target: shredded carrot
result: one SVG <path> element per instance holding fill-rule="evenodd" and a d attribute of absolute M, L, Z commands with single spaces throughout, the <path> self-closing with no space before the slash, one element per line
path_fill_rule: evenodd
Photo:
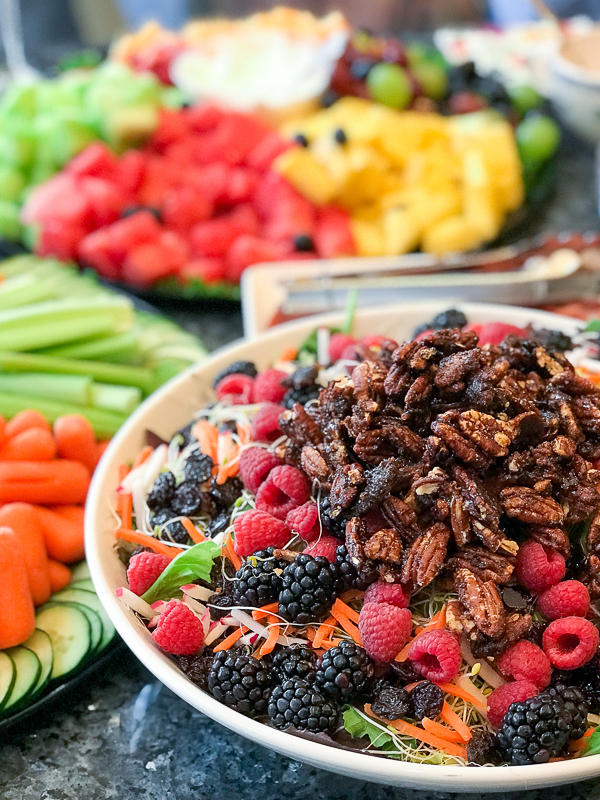
<path fill-rule="evenodd" d="M 345 603 L 348 603 L 353 600 L 358 599 L 362 599 L 365 593 L 366 592 L 354 589 L 349 589 L 342 594 L 340 599 Z"/>
<path fill-rule="evenodd" d="M 419 680 L 409 684 L 404 687 L 405 691 L 409 692 L 409 693 L 418 685 L 423 682 L 423 680 Z"/>
<path fill-rule="evenodd" d="M 446 693 L 460 698 L 470 703 L 487 714 L 487 707 L 483 707 L 479 699 L 465 690 L 451 683 L 439 684 L 441 690 Z"/>
<path fill-rule="evenodd" d="M 218 436 L 218 432 L 217 428 L 205 419 L 200 419 L 193 425 L 191 433 L 199 442 L 201 451 L 212 458 L 214 463 L 218 462 L 217 456 Z"/>
<path fill-rule="evenodd" d="M 312 628 L 307 628 L 305 632 L 305 635 L 308 640 L 312 643 L 313 642 L 317 632 L 316 629 Z"/>
<path fill-rule="evenodd" d="M 407 660 L 410 648 L 416 637 L 410 639 L 401 651 L 397 655 L 394 660 L 397 662 L 403 662 Z"/>
<path fill-rule="evenodd" d="M 121 493 L 119 498 L 120 500 L 120 514 L 122 527 L 128 529 L 132 529 L 132 513 L 133 509 L 132 502 L 132 495 L 129 493 Z"/>
<path fill-rule="evenodd" d="M 342 640 L 338 638 L 335 639 L 323 641 L 320 646 L 322 649 L 327 650 L 338 645 L 339 645 Z"/>
<path fill-rule="evenodd" d="M 125 541 L 133 542 L 150 548 L 156 552 L 166 555 L 171 559 L 185 551 L 179 548 L 169 546 L 160 542 L 153 537 L 143 533 L 122 527 L 117 532 L 117 537 Z"/>
<path fill-rule="evenodd" d="M 452 730 L 426 717 L 421 720 L 424 729 L 434 735 L 447 741 L 461 744 L 465 743 L 463 739 L 455 730 Z"/>
<path fill-rule="evenodd" d="M 261 657 L 271 652 L 275 647 L 280 631 L 280 627 L 277 618 L 273 616 L 269 616 L 268 621 L 271 626 L 269 629 L 269 633 L 268 637 L 260 649 L 260 653 Z"/>
<path fill-rule="evenodd" d="M 120 464 L 118 469 L 119 479 L 119 483 L 123 483 L 122 482 L 129 472 L 129 466 L 126 464 Z"/>
<path fill-rule="evenodd" d="M 318 628 L 312 645 L 316 648 L 321 647 L 334 628 L 337 621 L 330 615 Z"/>
<path fill-rule="evenodd" d="M 339 624 L 345 632 L 349 634 L 354 641 L 362 647 L 362 638 L 358 629 L 347 617 L 334 607 L 331 610 L 332 615 L 336 618 Z"/>
<path fill-rule="evenodd" d="M 449 755 L 462 758 L 467 760 L 467 752 L 465 747 L 440 738 L 424 730 L 401 719 L 393 721 L 381 720 L 384 724 L 392 726 L 401 733 L 436 748 Z M 371 710 L 370 704 L 366 704 L 364 709 L 367 714 L 379 719 Z"/>
<path fill-rule="evenodd" d="M 297 358 L 298 352 L 297 348 L 291 347 L 286 347 L 282 352 L 280 356 L 280 361 L 293 361 Z"/>
<path fill-rule="evenodd" d="M 235 552 L 230 532 L 225 538 L 223 545 L 223 553 L 231 562 L 237 571 L 240 567 L 242 562 L 239 556 Z"/>
<path fill-rule="evenodd" d="M 133 462 L 132 469 L 134 469 L 138 467 L 145 462 L 154 451 L 154 450 L 151 446 L 147 445 L 140 450 Z"/>
<path fill-rule="evenodd" d="M 278 613 L 278 601 L 274 601 L 258 609 L 253 609 L 252 616 L 255 620 L 259 620 L 273 613 Z"/>
<path fill-rule="evenodd" d="M 230 649 L 235 642 L 243 636 L 244 630 L 242 626 L 227 636 L 220 644 L 213 648 L 213 652 L 217 652 Z"/>
<path fill-rule="evenodd" d="M 239 470 L 240 457 L 239 455 L 224 464 L 219 466 L 217 472 L 216 483 L 220 485 L 224 484 L 227 479 L 238 474 Z"/>
<path fill-rule="evenodd" d="M 236 423 L 236 428 L 238 437 L 240 444 L 244 445 L 251 441 L 251 426 L 247 423 L 241 421 Z"/>
<path fill-rule="evenodd" d="M 411 639 L 407 643 L 395 658 L 395 662 L 403 662 L 407 660 L 409 651 L 416 638 L 426 632 L 437 629 L 441 629 L 445 627 L 445 605 L 439 612 L 435 614 L 423 628 Z"/>
<path fill-rule="evenodd" d="M 464 742 L 468 742 L 472 737 L 471 729 L 466 724 L 449 705 L 445 700 L 440 717 L 442 720 L 452 727 L 454 729 Z"/>
<path fill-rule="evenodd" d="M 344 602 L 340 599 L 337 599 L 334 604 L 332 610 L 333 614 L 335 609 L 340 612 L 344 616 L 354 623 L 358 624 L 359 620 L 359 613 L 357 612 Z"/>
<path fill-rule="evenodd" d="M 184 527 L 192 540 L 196 544 L 206 541 L 206 537 L 197 529 L 189 518 L 185 517 L 180 521 Z"/>

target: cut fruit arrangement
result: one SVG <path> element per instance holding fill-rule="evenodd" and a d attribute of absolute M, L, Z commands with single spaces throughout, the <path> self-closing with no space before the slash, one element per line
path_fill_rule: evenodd
<path fill-rule="evenodd" d="M 90 423 L 82 416 L 74 415 L 57 418 L 52 429 L 44 416 L 34 410 L 25 410 L 7 422 L 0 418 L 0 570 L 2 575 L 1 598 L 8 611 L 0 623 L 0 720 L 28 706 L 49 687 L 69 677 L 105 649 L 114 637 L 115 630 L 97 598 L 84 560 L 83 507 L 92 473 L 105 445 L 97 443 Z"/>
<path fill-rule="evenodd" d="M 215 400 L 168 442 L 142 449 L 133 465 L 122 465 L 115 510 L 120 519 L 115 548 L 127 568 L 127 585 L 117 590 L 118 597 L 195 684 L 234 710 L 271 725 L 363 752 L 426 764 L 536 765 L 600 752 L 600 682 L 598 617 L 600 496 L 598 492 L 600 389 L 574 369 L 563 353 L 578 353 L 571 338 L 555 331 L 516 328 L 502 323 L 469 324 L 462 313 L 451 309 L 415 331 L 414 340 L 400 345 L 377 334 L 357 341 L 347 332 L 321 330 L 261 373 L 251 361 L 235 362 L 214 377 Z"/>

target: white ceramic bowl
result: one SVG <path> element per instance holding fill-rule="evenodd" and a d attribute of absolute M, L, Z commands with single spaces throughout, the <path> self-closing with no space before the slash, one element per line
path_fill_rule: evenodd
<path fill-rule="evenodd" d="M 564 123 L 583 138 L 592 143 L 600 142 L 600 71 L 593 71 L 586 69 L 565 56 L 561 48 L 553 57 L 548 78 L 547 95 L 551 99 Z"/>
<path fill-rule="evenodd" d="M 221 349 L 206 361 L 175 378 L 145 401 L 115 436 L 96 470 L 86 507 L 86 553 L 93 581 L 100 599 L 121 636 L 146 667 L 164 684 L 192 706 L 232 730 L 281 754 L 337 773 L 384 784 L 442 791 L 487 792 L 530 789 L 579 781 L 600 775 L 600 755 L 572 761 L 524 767 L 476 768 L 412 764 L 338 749 L 296 737 L 251 720 L 221 704 L 190 682 L 171 660 L 156 647 L 149 632 L 115 597 L 115 590 L 125 584 L 125 569 L 114 553 L 115 523 L 107 505 L 118 483 L 118 465 L 133 459 L 143 444 L 144 430 L 149 429 L 166 438 L 188 422 L 194 412 L 211 396 L 210 385 L 212 376 L 234 360 L 247 359 L 255 361 L 259 368 L 265 368 L 288 346 L 297 346 L 314 328 L 317 322 L 328 325 L 339 325 L 343 319 L 340 313 L 285 324 L 269 331 L 252 341 L 245 341 Z M 358 310 L 353 331 L 355 335 L 384 334 L 400 341 L 410 336 L 413 328 L 445 308 L 446 304 L 424 302 Z M 544 312 L 498 305 L 459 304 L 471 322 L 502 321 L 522 326 L 530 323 L 574 333 L 578 326 L 577 321 Z"/>

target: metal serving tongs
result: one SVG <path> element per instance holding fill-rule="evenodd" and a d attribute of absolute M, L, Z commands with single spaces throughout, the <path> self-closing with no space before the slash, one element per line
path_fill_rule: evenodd
<path fill-rule="evenodd" d="M 13 82 L 22 83 L 30 83 L 42 77 L 27 61 L 24 48 L 20 2 L 16 0 L 0 0 L 0 35 L 5 55 L 7 74 L 5 84 Z M 0 88 L 5 89 L 6 85 Z"/>

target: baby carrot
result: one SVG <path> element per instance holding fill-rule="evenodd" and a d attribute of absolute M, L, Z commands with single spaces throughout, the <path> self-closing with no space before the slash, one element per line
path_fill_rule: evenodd
<path fill-rule="evenodd" d="M 50 431 L 51 430 L 49 422 L 46 419 L 39 411 L 33 409 L 22 411 L 12 418 L 5 426 L 5 434 L 8 439 L 29 428 L 45 428 Z"/>
<path fill-rule="evenodd" d="M 28 502 L 36 504 L 77 504 L 85 501 L 90 480 L 90 472 L 81 462 L 68 460 L 55 460 L 45 462 L 23 461 L 12 461 L 0 462 L 0 504 L 15 502 Z"/>
<path fill-rule="evenodd" d="M 53 559 L 49 559 L 49 573 L 52 593 L 59 591 L 69 585 L 71 581 L 71 570 L 64 564 Z"/>
<path fill-rule="evenodd" d="M 69 459 L 82 462 L 92 473 L 97 463 L 98 454 L 94 431 L 88 420 L 80 414 L 72 414 L 59 417 L 53 424 L 53 432 L 57 444 L 59 456 L 65 459 Z"/>
<path fill-rule="evenodd" d="M 441 719 L 451 726 L 461 737 L 464 742 L 468 742 L 472 737 L 472 732 L 468 726 L 453 710 L 445 700 L 444 702 L 441 714 Z"/>
<path fill-rule="evenodd" d="M 0 526 L 10 528 L 18 538 L 27 572 L 32 600 L 36 606 L 43 604 L 49 599 L 52 591 L 47 551 L 42 528 L 34 506 L 23 503 L 12 503 L 0 507 Z"/>
<path fill-rule="evenodd" d="M 77 514 L 78 519 L 69 519 L 62 515 L 41 506 L 36 506 L 37 517 L 42 529 L 47 551 L 51 558 L 64 563 L 73 563 L 84 558 L 84 537 L 83 514 Z"/>
<path fill-rule="evenodd" d="M 49 461 L 57 456 L 57 446 L 51 432 L 47 428 L 31 427 L 16 434 L 5 442 L 0 449 L 0 461 L 13 461 L 17 460 L 38 461 Z"/>
<path fill-rule="evenodd" d="M 0 574 L 3 578 L 0 582 L 0 605 L 5 611 L 0 617 L 0 649 L 8 648 L 19 644 L 26 640 L 33 632 L 35 628 L 35 614 L 23 552 L 19 539 L 12 529 L 4 527 L 0 529 Z"/>

